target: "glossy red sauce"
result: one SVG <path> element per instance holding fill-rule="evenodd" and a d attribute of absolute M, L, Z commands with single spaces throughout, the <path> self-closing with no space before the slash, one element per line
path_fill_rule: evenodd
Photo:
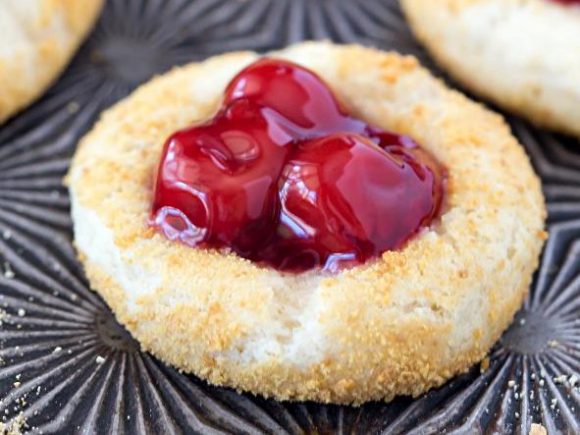
<path fill-rule="evenodd" d="M 314 269 L 334 271 L 360 264 L 388 250 L 397 249 L 437 216 L 442 201 L 444 172 L 438 163 L 412 140 L 371 126 L 345 113 L 327 85 L 314 72 L 282 60 L 262 59 L 249 66 L 236 76 L 226 89 L 222 108 L 210 121 L 178 131 L 170 136 L 164 147 L 157 175 L 152 213 L 152 224 L 169 239 L 178 240 L 193 247 L 228 249 L 247 259 L 285 271 L 299 272 Z"/>

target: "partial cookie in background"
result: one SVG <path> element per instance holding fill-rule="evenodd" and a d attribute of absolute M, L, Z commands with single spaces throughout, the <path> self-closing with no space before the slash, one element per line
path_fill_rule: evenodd
<path fill-rule="evenodd" d="M 527 118 L 539 126 L 580 137 L 580 3 L 548 0 L 402 0 L 401 4 L 414 32 L 442 67 L 446 68 L 452 76 L 475 93 L 491 100 L 504 108 Z"/>
<path fill-rule="evenodd" d="M 95 21 L 103 4 L 103 0 L 2 0 L 0 7 L 0 84 L 0 124 L 4 121 L 36 100 L 53 82 L 67 65 Z"/>

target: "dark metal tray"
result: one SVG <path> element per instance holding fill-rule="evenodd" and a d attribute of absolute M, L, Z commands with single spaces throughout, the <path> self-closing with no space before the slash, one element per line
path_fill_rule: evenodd
<path fill-rule="evenodd" d="M 416 55 L 437 74 L 441 75 L 411 35 L 395 0 L 110 0 L 92 35 L 61 79 L 42 100 L 0 128 L 0 310 L 0 421 L 24 420 L 23 429 L 47 433 L 364 433 L 528 433 L 532 422 L 542 423 L 550 433 L 580 434 L 580 391 L 574 385 L 580 376 L 580 141 L 543 132 L 516 118 L 508 117 L 515 133 L 525 145 L 543 181 L 548 202 L 550 235 L 536 279 L 524 309 L 491 353 L 489 368 L 482 373 L 478 367 L 418 399 L 400 398 L 388 404 L 373 403 L 357 408 L 301 403 L 281 403 L 208 386 L 205 382 L 178 372 L 144 353 L 117 323 L 101 299 L 90 290 L 72 249 L 68 194 L 60 182 L 79 138 L 89 129 L 101 110 L 129 93 L 138 84 L 174 65 L 201 59 L 216 53 L 239 49 L 270 50 L 301 40 L 326 38 L 339 42 L 356 42 Z"/>

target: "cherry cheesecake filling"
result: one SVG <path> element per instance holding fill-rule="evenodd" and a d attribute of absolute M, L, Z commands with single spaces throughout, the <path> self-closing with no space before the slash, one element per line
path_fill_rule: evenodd
<path fill-rule="evenodd" d="M 282 60 L 263 58 L 244 69 L 228 84 L 221 109 L 210 121 L 174 132 L 167 140 L 163 149 L 155 183 L 151 224 L 168 239 L 179 241 L 191 247 L 228 250 L 257 263 L 283 271 L 296 273 L 316 269 L 332 272 L 362 264 L 386 251 L 398 249 L 439 215 L 444 192 L 445 170 L 431 155 L 410 138 L 374 127 L 346 113 L 330 89 L 316 74 L 301 66 Z"/>

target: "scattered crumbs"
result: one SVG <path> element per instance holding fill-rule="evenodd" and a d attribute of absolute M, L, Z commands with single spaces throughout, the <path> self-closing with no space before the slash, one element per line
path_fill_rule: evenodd
<path fill-rule="evenodd" d="M 12 236 L 11 230 L 5 229 L 2 234 L 4 240 L 9 240 Z"/>
<path fill-rule="evenodd" d="M 520 416 L 519 412 L 515 412 L 515 418 L 518 419 L 520 418 Z"/>
<path fill-rule="evenodd" d="M 550 407 L 552 410 L 555 409 L 555 408 L 557 404 L 557 400 L 556 398 L 552 398 L 550 403 Z"/>
<path fill-rule="evenodd" d="M 10 265 L 8 262 L 5 262 L 4 265 L 4 277 L 8 279 L 13 279 L 15 276 L 15 274 Z"/>
<path fill-rule="evenodd" d="M 131 418 L 131 416 L 129 415 L 127 415 L 127 420 L 130 420 Z"/>
<path fill-rule="evenodd" d="M 13 383 L 13 386 L 16 388 L 20 387 L 21 383 L 22 382 L 17 381 Z"/>
<path fill-rule="evenodd" d="M 98 355 L 95 360 L 97 364 L 101 364 L 105 362 L 105 358 L 99 355 Z"/>
<path fill-rule="evenodd" d="M 531 377 L 532 380 L 535 380 L 536 378 L 536 374 L 534 373 L 532 373 L 530 377 Z"/>
<path fill-rule="evenodd" d="M 67 352 L 69 355 L 72 354 L 72 350 L 70 349 L 68 349 Z"/>
<path fill-rule="evenodd" d="M 532 423 L 530 428 L 529 435 L 548 435 L 547 430 L 542 424 L 534 423 Z"/>
<path fill-rule="evenodd" d="M 544 386 L 545 382 L 544 379 L 540 379 L 539 384 L 540 386 Z"/>
<path fill-rule="evenodd" d="M 21 308 L 19 309 L 18 309 L 17 313 L 19 317 L 23 317 L 27 314 L 26 313 L 25 309 Z"/>
<path fill-rule="evenodd" d="M 575 375 L 571 375 L 568 380 L 569 383 L 572 388 L 574 388 L 578 382 L 578 377 Z"/>
<path fill-rule="evenodd" d="M 513 380 L 509 380 L 508 383 L 508 387 L 512 388 L 513 387 L 515 386 L 516 382 Z"/>
<path fill-rule="evenodd" d="M 566 375 L 562 375 L 558 376 L 553 378 L 553 379 L 556 384 L 564 384 L 567 380 L 567 379 Z"/>
<path fill-rule="evenodd" d="M 518 400 L 519 400 L 519 393 L 516 391 L 514 394 L 515 399 Z"/>
<path fill-rule="evenodd" d="M 68 103 L 66 107 L 67 107 L 67 111 L 71 114 L 73 114 L 77 113 L 80 107 L 79 103 L 75 101 L 72 101 Z"/>
<path fill-rule="evenodd" d="M 529 398 L 530 396 L 530 400 L 533 400 L 534 398 L 534 392 L 535 391 L 531 390 L 530 394 Z"/>
<path fill-rule="evenodd" d="M 519 322 L 521 326 L 522 325 L 525 325 L 526 321 L 526 320 L 525 318 L 521 318 Z"/>
<path fill-rule="evenodd" d="M 488 369 L 490 364 L 490 360 L 489 357 L 486 356 L 480 363 L 480 372 L 483 373 Z"/>
<path fill-rule="evenodd" d="M 75 301 L 79 298 L 78 297 L 77 295 L 73 293 L 70 297 L 71 299 L 71 300 Z"/>
<path fill-rule="evenodd" d="M 30 296 L 28 299 L 29 302 L 34 302 L 34 297 Z"/>
<path fill-rule="evenodd" d="M 53 353 L 58 353 L 62 351 L 62 347 L 58 346 L 54 348 Z"/>
<path fill-rule="evenodd" d="M 22 412 L 20 412 L 17 416 L 7 423 L 0 422 L 0 434 L 5 435 L 20 435 L 24 433 L 27 425 Z"/>
<path fill-rule="evenodd" d="M 21 376 L 21 374 L 18 374 L 15 376 L 16 380 L 20 380 Z"/>
<path fill-rule="evenodd" d="M 41 390 L 41 386 L 39 384 L 36 389 L 36 394 L 37 396 L 40 395 Z"/>
<path fill-rule="evenodd" d="M 1 309 L 0 310 L 0 326 L 2 326 L 4 320 L 8 318 L 8 316 L 7 312 Z"/>
<path fill-rule="evenodd" d="M 547 343 L 549 347 L 553 348 L 558 346 L 559 344 L 560 343 L 556 340 L 549 340 L 548 343 Z"/>

